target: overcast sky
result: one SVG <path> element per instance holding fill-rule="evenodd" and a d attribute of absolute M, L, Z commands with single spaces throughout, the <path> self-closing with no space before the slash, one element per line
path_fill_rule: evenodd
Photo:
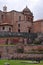
<path fill-rule="evenodd" d="M 22 11 L 26 6 L 26 4 L 31 11 L 32 13 L 33 11 L 34 20 L 41 19 L 43 19 L 43 0 L 0 0 L 0 10 L 3 10 L 3 6 L 6 5 L 7 5 L 7 7 L 8 9 L 6 10 L 10 11 L 11 10 Z"/>

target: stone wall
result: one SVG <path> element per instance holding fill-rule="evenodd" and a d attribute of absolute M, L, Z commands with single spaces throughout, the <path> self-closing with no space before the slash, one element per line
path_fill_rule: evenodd
<path fill-rule="evenodd" d="M 12 58 L 17 59 L 17 58 L 21 59 L 19 58 L 23 59 L 34 58 L 38 57 L 36 58 L 43 58 L 43 52 L 42 54 L 40 53 L 41 54 L 34 53 L 30 54 L 32 53 L 28 53 L 28 51 L 32 50 L 34 47 L 34 50 L 37 50 L 41 48 L 43 49 L 43 46 L 21 46 L 23 47 L 19 46 L 19 47 L 16 45 L 17 46 L 14 45 L 10 46 L 12 45 L 9 46 L 5 45 L 7 46 L 2 45 L 4 46 L 1 45 L 0 47 L 0 51 L 1 59 L 10 59 Z M 17 50 L 18 48 L 22 48 L 24 49 L 24 52 L 22 53 L 18 53 Z M 31 52 L 32 52 L 33 51 L 31 51 Z"/>

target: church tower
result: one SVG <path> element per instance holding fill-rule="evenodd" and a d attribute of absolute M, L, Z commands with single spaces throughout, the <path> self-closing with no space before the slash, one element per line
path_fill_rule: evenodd
<path fill-rule="evenodd" d="M 5 6 L 7 5 L 3 6 L 3 12 L 7 12 L 7 6 Z"/>

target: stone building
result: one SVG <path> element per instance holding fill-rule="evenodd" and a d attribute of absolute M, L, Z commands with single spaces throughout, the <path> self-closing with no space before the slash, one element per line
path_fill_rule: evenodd
<path fill-rule="evenodd" d="M 0 32 L 19 32 L 20 33 L 20 32 L 27 32 L 27 33 L 39 33 L 40 32 L 43 33 L 43 20 L 37 20 L 37 21 L 33 21 L 33 14 L 27 6 L 21 12 L 15 11 L 15 10 L 9 11 L 9 12 L 7 12 L 7 7 L 5 6 L 3 7 L 3 11 L 0 10 Z M 23 43 L 24 42 L 26 44 L 27 43 L 27 39 L 26 38 L 22 38 L 20 37 L 18 38 L 18 37 L 15 37 L 15 38 L 0 38 L 0 44 L 1 46 L 0 46 L 0 58 L 2 58 L 3 59 L 15 57 L 14 58 L 16 57 L 16 58 L 20 56 L 22 59 L 23 57 L 27 57 L 27 55 L 28 55 L 28 57 L 30 56 L 30 57 L 35 56 L 36 58 L 37 54 L 35 55 L 33 54 L 33 55 L 30 54 L 29 56 L 28 54 L 19 54 L 17 53 L 17 46 L 2 46 L 6 44 L 12 44 L 13 43 L 15 44 L 15 43 Z M 31 50 L 31 48 L 35 48 L 35 49 L 38 48 L 38 46 L 34 46 L 32 47 L 32 46 L 29 47 L 29 46 L 23 46 L 24 49 L 24 52 L 26 52 L 27 53 L 28 52 L 28 49 Z M 43 54 L 40 54 L 38 55 L 39 56 L 41 57 L 43 56 Z M 19 45 L 17 44 L 19 48 Z M 20 44 L 22 46 L 22 44 Z M 41 46 L 43 48 L 43 46 Z M 29 48 L 27 49 L 27 48 Z M 27 51 L 27 52 L 26 51 Z"/>
<path fill-rule="evenodd" d="M 0 29 L 0 31 L 5 31 L 5 29 L 9 29 L 10 28 L 10 30 L 6 30 L 6 31 L 9 31 L 12 30 L 12 32 L 32 32 L 32 24 L 33 24 L 33 15 L 29 8 L 26 6 L 26 8 L 24 8 L 22 12 L 18 12 L 18 11 L 12 10 L 13 11 L 7 12 L 7 7 L 5 6 L 3 7 L 3 11 L 0 11 L 0 26 L 2 26 L 2 30 Z M 3 27 L 6 28 L 3 30 Z M 5 25 L 5 27 L 4 26 Z M 13 25 L 11 26 L 11 25 Z M 13 26 L 13 27 L 12 26 Z"/>
<path fill-rule="evenodd" d="M 43 19 L 35 21 L 33 23 L 33 32 L 36 33 L 43 33 Z"/>
<path fill-rule="evenodd" d="M 13 10 L 9 12 L 7 12 L 7 7 L 5 5 L 3 8 L 3 11 L 0 10 L 0 31 L 3 32 L 1 31 L 14 32 L 25 32 L 32 33 L 33 31 L 32 27 L 33 29 L 33 14 L 27 6 L 25 7 L 27 8 L 22 9 L 24 10 L 20 12 Z M 19 40 L 22 40 L 20 37 Z M 17 37 L 15 40 L 18 39 Z M 25 38 L 24 40 L 26 40 Z M 10 38 L 10 40 L 11 40 L 11 39 Z M 3 42 L 2 41 L 2 43 L 3 43 Z"/>
<path fill-rule="evenodd" d="M 3 11 L 0 10 L 0 31 L 5 31 L 18 32 L 23 32 L 34 33 L 32 32 L 36 33 L 40 32 L 43 33 L 43 19 L 41 20 L 34 21 L 33 16 L 33 14 L 27 6 L 20 12 L 13 10 L 12 10 L 8 12 L 7 11 L 7 6 L 4 6 L 3 9 Z"/>

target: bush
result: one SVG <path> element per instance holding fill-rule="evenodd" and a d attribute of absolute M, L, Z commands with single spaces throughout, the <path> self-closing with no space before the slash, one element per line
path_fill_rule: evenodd
<path fill-rule="evenodd" d="M 41 40 L 37 38 L 37 39 L 34 40 L 33 43 L 34 44 L 38 45 L 41 44 Z"/>
<path fill-rule="evenodd" d="M 17 51 L 19 53 L 23 53 L 24 51 L 24 49 L 22 48 L 18 48 Z"/>

